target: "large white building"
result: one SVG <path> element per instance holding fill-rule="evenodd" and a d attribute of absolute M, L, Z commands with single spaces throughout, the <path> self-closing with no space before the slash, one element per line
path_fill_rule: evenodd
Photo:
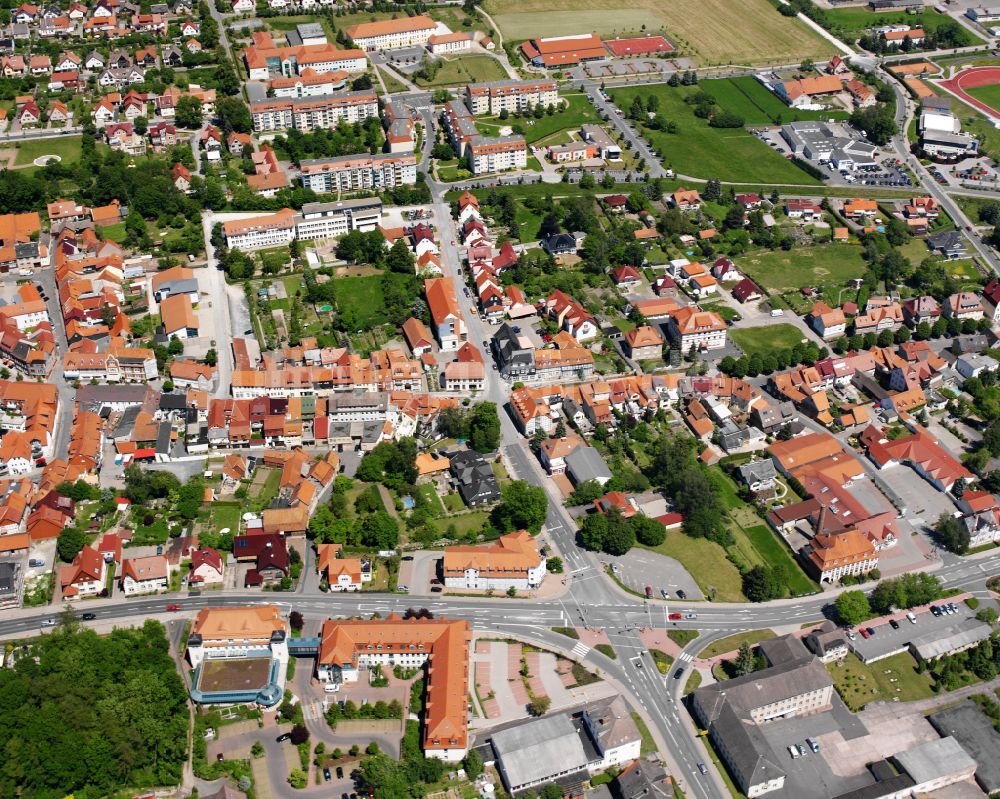
<path fill-rule="evenodd" d="M 282 97 L 251 103 L 250 108 L 255 131 L 285 130 L 291 128 L 304 131 L 333 128 L 342 122 L 354 123 L 379 115 L 377 95 L 371 91 L 356 91 L 309 97 Z"/>
<path fill-rule="evenodd" d="M 321 194 L 372 189 L 390 189 L 400 185 L 413 185 L 416 181 L 417 165 L 416 156 L 412 153 L 382 153 L 371 155 L 367 154 L 351 155 L 334 158 L 309 160 L 302 161 L 300 167 L 300 180 L 303 186 Z"/>
<path fill-rule="evenodd" d="M 480 115 L 486 114 L 497 115 L 502 111 L 515 112 L 539 106 L 553 106 L 559 103 L 557 83 L 553 80 L 539 81 L 504 81 L 468 84 L 466 91 L 467 104 L 473 114 Z"/>
<path fill-rule="evenodd" d="M 527 164 L 527 146 L 525 140 L 522 136 L 504 136 L 502 137 L 479 137 L 469 142 L 467 149 L 467 154 L 470 170 L 476 175 L 486 173 L 525 168 Z"/>
<path fill-rule="evenodd" d="M 238 220 L 231 220 L 223 223 L 223 231 L 227 245 L 230 249 L 250 250 L 265 247 L 287 245 L 295 238 L 296 221 L 294 212 L 288 208 L 274 213 Z"/>
<path fill-rule="evenodd" d="M 527 532 L 523 530 L 505 535 L 493 543 L 475 546 L 462 545 L 446 547 L 443 562 L 445 585 L 450 588 L 505 591 L 510 588 L 525 590 L 539 587 L 546 576 L 546 560 L 541 557 L 535 539 Z"/>
<path fill-rule="evenodd" d="M 203 608 L 197 615 L 187 644 L 187 655 L 192 666 L 197 667 L 208 659 L 249 657 L 267 653 L 286 664 L 289 656 L 287 645 L 288 622 L 281 618 L 279 607 L 273 605 Z"/>
<path fill-rule="evenodd" d="M 361 198 L 327 203 L 308 203 L 303 205 L 300 216 L 296 223 L 296 237 L 301 240 L 313 240 L 340 237 L 353 230 L 370 231 L 377 227 L 382 213 L 382 202 L 377 198 Z"/>
<path fill-rule="evenodd" d="M 344 31 L 356 47 L 366 50 L 383 50 L 414 46 L 424 46 L 437 29 L 437 22 L 425 16 L 416 16 L 365 23 L 348 27 Z"/>

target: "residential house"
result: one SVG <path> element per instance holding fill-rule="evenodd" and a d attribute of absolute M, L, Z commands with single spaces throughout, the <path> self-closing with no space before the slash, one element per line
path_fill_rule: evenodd
<path fill-rule="evenodd" d="M 121 589 L 126 596 L 166 591 L 169 586 L 169 565 L 166 557 L 162 555 L 154 555 L 146 557 L 128 558 L 123 561 L 121 575 Z"/>

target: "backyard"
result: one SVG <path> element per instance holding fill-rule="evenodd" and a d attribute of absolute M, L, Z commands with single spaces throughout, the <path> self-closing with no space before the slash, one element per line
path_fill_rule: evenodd
<path fill-rule="evenodd" d="M 36 158 L 47 155 L 58 155 L 64 164 L 71 163 L 79 159 L 81 151 L 81 136 L 57 136 L 59 137 L 24 141 L 14 145 L 18 150 L 14 165 L 31 165 Z"/>
<path fill-rule="evenodd" d="M 659 101 L 658 113 L 676 125 L 676 134 L 644 128 L 643 134 L 660 153 L 663 161 L 677 172 L 701 178 L 712 178 L 734 182 L 816 185 L 817 181 L 743 128 L 712 128 L 705 120 L 695 116 L 693 107 L 684 102 L 685 97 L 695 92 L 698 88 L 658 85 L 613 90 L 611 94 L 619 109 L 628 110 L 636 96 L 645 100 L 654 95 Z"/>
<path fill-rule="evenodd" d="M 366 329 L 385 322 L 382 280 L 381 275 L 371 275 L 367 276 L 353 276 L 336 278 L 338 308 L 352 308 L 358 329 Z"/>

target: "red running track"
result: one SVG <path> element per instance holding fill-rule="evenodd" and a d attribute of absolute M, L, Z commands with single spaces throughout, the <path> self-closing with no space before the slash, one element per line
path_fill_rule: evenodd
<path fill-rule="evenodd" d="M 940 85 L 970 105 L 982 111 L 994 119 L 1000 119 L 1000 111 L 974 98 L 965 91 L 965 89 L 997 84 L 1000 84 L 1000 67 L 974 67 L 963 70 L 953 78 L 945 81 L 941 81 Z"/>

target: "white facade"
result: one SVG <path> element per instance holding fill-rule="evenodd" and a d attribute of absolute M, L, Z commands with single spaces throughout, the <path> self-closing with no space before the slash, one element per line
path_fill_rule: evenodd
<path fill-rule="evenodd" d="M 414 185 L 416 181 L 416 157 L 412 154 L 384 154 L 351 156 L 302 162 L 300 180 L 303 186 L 321 194 L 360 190 L 393 188 L 400 185 Z"/>
<path fill-rule="evenodd" d="M 522 137 L 510 137 L 512 141 L 504 142 L 494 139 L 487 139 L 483 138 L 469 143 L 467 150 L 470 169 L 474 174 L 480 174 L 525 168 L 527 164 L 527 148 Z"/>
<path fill-rule="evenodd" d="M 467 87 L 466 98 L 470 111 L 476 115 L 488 114 L 496 116 L 503 110 L 510 112 L 521 111 L 538 106 L 554 106 L 560 102 L 556 81 L 503 81 L 498 83 L 471 84 Z"/>
<path fill-rule="evenodd" d="M 133 579 L 131 576 L 127 575 L 122 580 L 121 588 L 124 594 L 128 596 L 152 593 L 160 591 L 166 591 L 168 587 L 168 578 L 164 577 L 138 580 Z"/>
<path fill-rule="evenodd" d="M 527 590 L 539 587 L 546 576 L 546 564 L 543 558 L 536 567 L 528 569 L 519 577 L 507 577 L 499 578 L 482 575 L 478 569 L 472 568 L 467 569 L 461 577 L 446 577 L 445 582 L 446 587 L 463 589 L 504 591 L 512 587 L 517 590 Z"/>
<path fill-rule="evenodd" d="M 284 130 L 291 128 L 304 131 L 334 128 L 342 122 L 354 123 L 379 115 L 377 96 L 370 92 L 351 92 L 351 93 L 299 98 L 278 98 L 250 104 L 254 131 Z"/>

